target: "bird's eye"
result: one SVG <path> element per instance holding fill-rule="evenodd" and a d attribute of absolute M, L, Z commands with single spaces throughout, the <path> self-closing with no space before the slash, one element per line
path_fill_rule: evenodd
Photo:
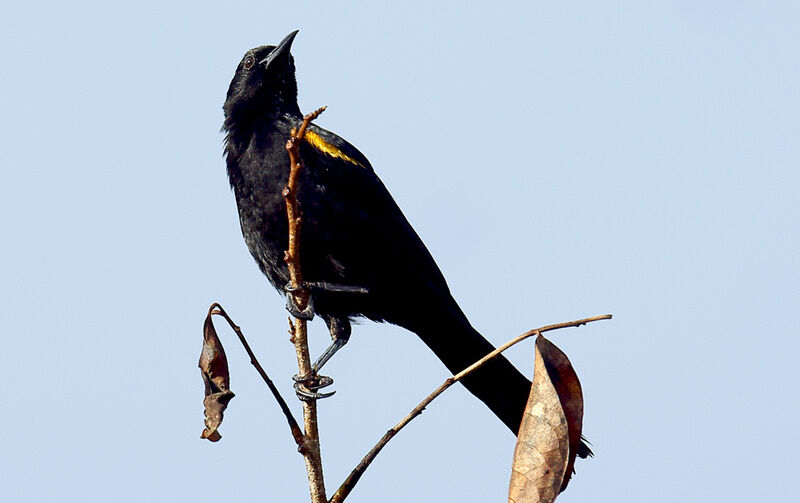
<path fill-rule="evenodd" d="M 252 68 L 255 63 L 255 59 L 252 55 L 248 55 L 244 60 L 244 68 L 248 70 Z"/>

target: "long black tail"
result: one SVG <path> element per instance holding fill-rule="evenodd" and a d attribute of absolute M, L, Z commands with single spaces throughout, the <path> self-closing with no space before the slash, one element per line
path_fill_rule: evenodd
<path fill-rule="evenodd" d="M 397 311 L 397 317 L 387 317 L 387 321 L 401 326 L 417 334 L 454 375 L 495 349 L 492 344 L 473 328 L 449 292 L 432 288 L 428 290 L 417 289 L 413 307 L 407 305 Z M 502 355 L 499 355 L 460 381 L 470 392 L 487 405 L 492 412 L 516 435 L 519 428 L 531 386 L 531 382 Z"/>
<path fill-rule="evenodd" d="M 495 349 L 493 345 L 474 329 L 453 299 L 446 309 L 437 309 L 437 313 L 417 318 L 415 323 L 399 323 L 416 333 L 454 375 Z M 480 368 L 464 378 L 461 382 L 469 391 L 479 399 L 516 435 L 518 431 L 531 388 L 531 382 L 502 355 L 498 355 Z M 578 456 L 584 458 L 592 454 L 588 446 L 582 441 L 577 451 Z"/>
<path fill-rule="evenodd" d="M 461 382 L 470 392 L 487 405 L 494 414 L 516 435 L 518 431 L 530 390 L 531 382 L 521 373 L 502 355 L 498 355 L 480 368 L 464 378 Z M 450 316 L 439 314 L 428 319 L 426 323 L 414 327 L 414 331 L 445 365 L 455 375 L 496 348 L 472 327 L 463 315 Z"/>

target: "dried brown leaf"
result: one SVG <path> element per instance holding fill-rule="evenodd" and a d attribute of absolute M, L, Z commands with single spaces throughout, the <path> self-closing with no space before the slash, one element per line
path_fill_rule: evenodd
<path fill-rule="evenodd" d="M 230 389 L 230 379 L 225 351 L 218 337 L 213 324 L 212 317 L 213 305 L 204 321 L 204 337 L 203 346 L 199 362 L 205 389 L 204 407 L 205 419 L 205 427 L 200 438 L 206 438 L 215 443 L 221 438 L 218 429 L 223 419 L 223 414 L 229 402 L 235 395 Z"/>
<path fill-rule="evenodd" d="M 512 470 L 508 501 L 514 503 L 553 502 L 559 493 L 567 469 L 569 452 L 567 420 L 558 395 L 548 373 L 540 348 L 539 341 L 544 338 L 539 334 L 536 342 L 534 376 L 529 398 L 518 435 Z"/>
<path fill-rule="evenodd" d="M 546 338 L 539 336 L 536 342 L 537 348 L 541 355 L 548 374 L 558 395 L 567 423 L 568 430 L 569 452 L 568 461 L 564 478 L 560 491 L 565 490 L 574 470 L 576 456 L 579 452 L 581 441 L 582 423 L 584 410 L 581 384 L 574 369 L 566 355 L 556 346 Z"/>
<path fill-rule="evenodd" d="M 516 503 L 551 502 L 566 488 L 572 473 L 581 438 L 583 403 L 580 382 L 566 355 L 540 334 L 536 340 L 534 377 L 529 398 L 518 436 L 509 491 L 509 502 Z"/>

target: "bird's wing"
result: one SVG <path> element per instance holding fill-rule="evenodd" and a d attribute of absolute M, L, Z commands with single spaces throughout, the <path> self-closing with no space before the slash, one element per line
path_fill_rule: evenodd
<path fill-rule="evenodd" d="M 309 130 L 312 139 L 305 142 L 309 148 L 302 155 L 314 178 L 318 177 L 318 186 L 325 187 L 326 208 L 335 208 L 330 217 L 316 232 L 322 236 L 328 236 L 331 242 L 327 243 L 333 260 L 345 270 L 345 274 L 351 281 L 360 279 L 374 285 L 390 285 L 402 289 L 415 289 L 421 294 L 431 288 L 439 295 L 449 296 L 449 290 L 445 280 L 431 255 L 363 154 L 345 140 L 334 134 L 312 124 Z"/>

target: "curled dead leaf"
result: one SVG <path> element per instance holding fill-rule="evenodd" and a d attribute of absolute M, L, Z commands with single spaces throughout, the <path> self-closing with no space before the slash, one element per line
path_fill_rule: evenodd
<path fill-rule="evenodd" d="M 582 394 L 579 381 L 566 355 L 540 334 L 536 341 L 534 376 L 530 394 L 519 432 L 514 457 L 508 500 L 513 503 L 552 502 L 559 493 L 565 489 L 572 473 L 576 455 L 581 449 L 581 434 L 583 410 Z"/>
<path fill-rule="evenodd" d="M 574 470 L 576 455 L 584 458 L 592 454 L 590 449 L 582 440 L 582 425 L 584 410 L 582 391 L 580 382 L 575 371 L 566 355 L 548 339 L 540 336 L 536 342 L 537 349 L 541 352 L 543 361 L 555 389 L 559 397 L 567 422 L 568 429 L 569 451 L 568 463 L 561 491 L 565 490 Z"/>
<path fill-rule="evenodd" d="M 213 324 L 212 317 L 216 305 L 212 305 L 204 322 L 204 337 L 203 346 L 199 362 L 205 390 L 204 406 L 205 420 L 205 428 L 200 437 L 215 442 L 221 438 L 218 429 L 223 419 L 223 414 L 229 402 L 235 395 L 230 389 L 230 379 L 226 355 L 223 347 L 218 337 Z"/>

